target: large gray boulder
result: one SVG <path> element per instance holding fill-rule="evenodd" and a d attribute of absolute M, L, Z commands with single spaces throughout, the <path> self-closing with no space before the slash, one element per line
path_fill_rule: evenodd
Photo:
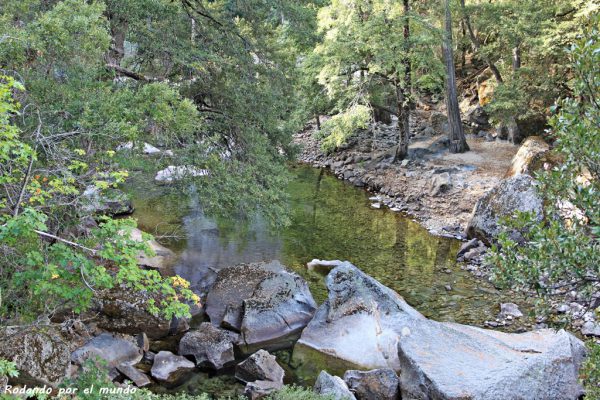
<path fill-rule="evenodd" d="M 400 399 L 399 378 L 393 369 L 376 369 L 368 371 L 350 370 L 345 373 L 343 378 L 350 390 L 354 393 L 358 400 L 396 400 Z"/>
<path fill-rule="evenodd" d="M 239 346 L 244 353 L 248 354 L 260 348 L 274 350 L 291 346 L 313 315 L 317 306 L 304 279 L 295 273 L 289 272 L 277 261 L 269 263 L 246 264 L 225 268 L 219 271 L 215 282 L 207 297 L 206 304 L 206 312 L 214 325 L 240 332 Z"/>
<path fill-rule="evenodd" d="M 329 273 L 326 279 L 328 298 L 318 309 L 313 319 L 304 330 L 294 351 L 295 356 L 303 346 L 347 362 L 349 369 L 366 369 L 389 368 L 398 371 L 400 365 L 397 354 L 397 345 L 402 329 L 426 318 L 408 305 L 401 296 L 364 273 L 348 262 L 344 262 Z"/>
<path fill-rule="evenodd" d="M 284 372 L 283 368 L 277 363 L 275 356 L 270 354 L 264 350 L 260 350 L 236 366 L 235 377 L 241 381 L 246 383 L 259 380 L 277 382 L 283 384 Z"/>
<path fill-rule="evenodd" d="M 197 330 L 186 333 L 180 341 L 178 353 L 183 356 L 193 356 L 197 366 L 203 367 L 207 366 L 214 369 L 220 369 L 234 362 L 235 361 L 234 350 L 234 343 L 238 341 L 239 335 L 233 332 L 218 328 L 207 322 L 201 324 Z"/>
<path fill-rule="evenodd" d="M 80 200 L 81 208 L 85 213 L 99 215 L 107 215 L 111 216 L 120 215 L 131 214 L 134 210 L 133 204 L 129 196 L 124 192 L 116 188 L 109 188 L 102 190 L 94 185 L 89 185 L 83 192 Z"/>
<path fill-rule="evenodd" d="M 333 270 L 326 278 L 329 295 L 301 336 L 294 354 L 303 347 L 321 353 L 322 362 L 343 360 L 362 369 L 390 368 L 400 373 L 401 398 L 418 399 L 539 399 L 543 398 L 562 399 L 576 399 L 582 392 L 578 379 L 578 372 L 585 349 L 581 341 L 564 331 L 543 330 L 521 334 L 509 334 L 451 323 L 441 323 L 429 320 L 412 308 L 396 293 L 367 275 L 351 264 L 346 262 Z"/>
<path fill-rule="evenodd" d="M 504 217 L 511 217 L 516 211 L 527 212 L 531 212 L 540 220 L 543 215 L 543 203 L 536 189 L 535 181 L 530 175 L 517 175 L 504 180 L 478 200 L 472 213 L 466 232 L 469 238 L 476 238 L 489 245 L 493 244 L 494 239 L 500 232 L 499 220 Z"/>
<path fill-rule="evenodd" d="M 65 333 L 58 324 L 49 326 L 31 327 L 24 329 L 18 329 L 4 328 L 0 329 L 0 359 L 5 359 L 14 362 L 19 372 L 19 378 L 11 378 L 11 382 L 26 384 L 30 386 L 56 386 L 71 375 L 70 358 L 73 348 L 77 346 L 77 340 L 82 339 Z"/>
<path fill-rule="evenodd" d="M 175 386 L 183 381 L 195 367 L 195 364 L 184 357 L 175 355 L 168 351 L 161 351 L 155 355 L 151 371 L 152 377 L 163 384 L 170 386 Z"/>
<path fill-rule="evenodd" d="M 156 295 L 143 291 L 138 291 L 122 286 L 117 287 L 107 290 L 98 293 L 97 306 L 99 313 L 95 319 L 100 328 L 108 331 L 134 335 L 144 333 L 151 339 L 160 339 L 172 334 L 176 334 L 186 331 L 189 327 L 187 320 L 183 319 L 168 320 L 161 316 L 152 314 L 148 310 L 151 300 L 158 304 L 160 299 Z"/>
<path fill-rule="evenodd" d="M 75 364 L 82 365 L 89 359 L 94 360 L 98 358 L 106 361 L 108 367 L 116 367 L 122 364 L 131 365 L 138 363 L 143 358 L 143 352 L 137 345 L 134 338 L 119 337 L 108 333 L 103 333 L 87 341 L 83 346 L 74 351 L 70 356 L 70 360 Z"/>
<path fill-rule="evenodd" d="M 581 341 L 563 330 L 559 331 L 544 330 L 517 334 L 511 334 L 451 323 L 440 323 L 432 321 L 410 327 L 410 332 L 399 341 L 400 374 L 402 398 L 427 399 L 461 399 L 466 398 L 475 400 L 496 399 L 577 399 L 583 392 L 578 380 L 579 367 L 585 351 Z"/>
<path fill-rule="evenodd" d="M 357 400 L 354 395 L 349 389 L 346 383 L 339 377 L 330 375 L 325 371 L 321 371 L 316 380 L 313 390 L 318 394 L 330 397 L 335 400 Z"/>

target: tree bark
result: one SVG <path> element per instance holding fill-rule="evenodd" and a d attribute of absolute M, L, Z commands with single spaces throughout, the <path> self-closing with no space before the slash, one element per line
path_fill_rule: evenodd
<path fill-rule="evenodd" d="M 515 117 L 514 116 L 509 119 L 507 126 L 509 139 L 512 143 L 516 144 L 520 143 L 521 139 L 521 133 L 519 128 Z M 512 54 L 513 56 L 512 61 L 513 75 L 520 69 L 521 65 L 521 53 L 520 44 L 517 44 L 513 49 Z"/>
<path fill-rule="evenodd" d="M 125 54 L 124 44 L 128 28 L 128 22 L 113 15 L 109 15 L 111 38 L 111 45 L 107 57 L 107 63 L 110 65 L 115 65 L 120 66 Z"/>
<path fill-rule="evenodd" d="M 446 82 L 446 101 L 449 129 L 450 152 L 455 153 L 460 153 L 470 150 L 465 138 L 462 124 L 457 96 L 456 79 L 454 62 L 453 58 L 452 37 L 452 24 L 449 0 L 445 0 L 445 37 L 443 43 L 443 52 L 445 60 L 447 77 Z"/>
<path fill-rule="evenodd" d="M 396 95 L 398 114 L 398 123 L 399 137 L 398 144 L 395 155 L 395 161 L 401 160 L 407 157 L 410 137 L 410 116 L 411 88 L 412 84 L 411 79 L 411 65 L 410 52 L 411 48 L 410 39 L 410 23 L 409 18 L 410 8 L 410 4 L 409 0 L 403 0 L 404 21 L 403 34 L 404 43 L 403 44 L 403 53 L 402 63 L 404 67 L 404 75 L 401 83 L 396 85 Z"/>

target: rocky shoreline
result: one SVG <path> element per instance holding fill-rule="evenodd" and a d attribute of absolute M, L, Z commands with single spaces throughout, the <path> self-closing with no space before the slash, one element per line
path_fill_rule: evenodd
<path fill-rule="evenodd" d="M 206 322 L 191 330 L 186 322 L 170 330 L 153 330 L 138 319 L 124 319 L 105 310 L 99 310 L 103 317 L 117 319 L 115 327 L 64 323 L 2 333 L 0 353 L 17 349 L 17 354 L 0 354 L 15 361 L 22 374 L 13 384 L 48 385 L 55 387 L 66 379 L 77 376 L 90 361 L 100 357 L 107 364 L 110 379 L 118 386 L 129 387 L 127 381 L 138 387 L 161 386 L 174 389 L 199 371 L 232 371 L 236 379 L 245 385 L 244 393 L 251 399 L 261 398 L 283 387 L 286 371 L 269 351 L 293 348 L 292 360 L 285 368 L 292 368 L 308 377 L 317 393 L 332 395 L 336 399 L 396 399 L 427 398 L 453 399 L 460 395 L 475 399 L 498 398 L 532 398 L 577 399 L 583 392 L 578 380 L 578 371 L 586 349 L 581 341 L 565 331 L 541 330 L 524 333 L 504 333 L 453 323 L 441 323 L 428 319 L 407 304 L 403 298 L 348 262 L 334 262 L 326 279 L 328 299 L 317 308 L 305 280 L 274 260 L 270 263 L 246 264 L 223 269 L 208 292 Z M 228 280 L 233 274 L 235 279 L 230 286 L 218 285 Z M 138 312 L 143 314 L 143 304 L 137 302 Z M 537 379 L 528 379 L 533 370 Z"/>
<path fill-rule="evenodd" d="M 500 217 L 511 215 L 515 210 L 532 212 L 542 218 L 542 202 L 535 190 L 536 180 L 531 176 L 533 171 L 556 162 L 547 143 L 540 137 L 532 136 L 518 146 L 497 138 L 490 132 L 480 130 L 477 121 L 470 121 L 471 126 L 466 126 L 468 143 L 472 150 L 463 154 L 449 154 L 447 146 L 445 116 L 438 112 L 416 110 L 411 121 L 412 138 L 408 158 L 400 162 L 394 162 L 395 146 L 397 142 L 397 129 L 395 124 L 372 123 L 369 128 L 358 132 L 334 152 L 326 154 L 321 148 L 315 126 L 310 126 L 295 135 L 294 142 L 301 150 L 297 161 L 319 168 L 327 168 L 337 177 L 374 194 L 370 199 L 372 208 L 388 207 L 391 211 L 403 213 L 421 224 L 433 235 L 452 237 L 464 242 L 456 257 L 463 267 L 479 278 L 489 280 L 492 273 L 484 261 L 495 235 L 499 232 L 498 221 Z M 568 292 L 556 297 L 552 305 L 554 315 L 569 322 L 573 329 L 588 337 L 600 337 L 600 328 L 593 311 L 600 295 L 590 299 L 577 292 Z M 511 319 L 499 316 L 495 321 L 486 321 L 486 326 L 494 328 L 512 324 Z M 548 316 L 540 314 L 536 319 L 537 327 L 547 327 Z"/>

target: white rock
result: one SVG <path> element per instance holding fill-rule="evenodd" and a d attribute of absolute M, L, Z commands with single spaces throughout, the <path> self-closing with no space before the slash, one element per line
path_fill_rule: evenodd
<path fill-rule="evenodd" d="M 199 169 L 195 167 L 189 166 L 168 166 L 168 167 L 158 172 L 155 177 L 155 180 L 159 182 L 171 183 L 173 181 L 182 179 L 186 177 L 192 177 L 205 176 L 209 174 L 208 170 L 203 169 Z"/>
<path fill-rule="evenodd" d="M 144 143 L 143 149 L 143 153 L 148 155 L 157 154 L 161 152 L 161 150 L 150 144 L 146 143 Z"/>

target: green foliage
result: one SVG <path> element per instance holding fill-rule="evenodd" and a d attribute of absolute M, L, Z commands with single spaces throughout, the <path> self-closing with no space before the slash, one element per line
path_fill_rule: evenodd
<path fill-rule="evenodd" d="M 479 49 L 473 55 L 481 61 L 486 60 L 493 62 L 500 72 L 503 82 L 498 84 L 491 101 L 486 108 L 495 122 L 502 123 L 509 123 L 514 119 L 524 119 L 537 115 L 545 115 L 549 106 L 559 97 L 567 93 L 563 84 L 570 67 L 563 49 L 580 36 L 591 15 L 598 11 L 598 3 L 593 0 L 527 0 L 523 1 L 509 0 L 489 2 L 474 0 L 466 0 L 465 14 L 468 16 L 480 43 Z M 516 51 L 520 55 L 521 61 L 520 65 L 513 65 L 513 57 Z"/>
<path fill-rule="evenodd" d="M 366 129 L 371 118 L 371 111 L 368 107 L 360 105 L 354 105 L 345 111 L 332 117 L 323 124 L 323 129 L 319 133 L 324 138 L 321 145 L 324 152 L 330 152 L 346 142 L 346 140 L 356 133 L 360 129 Z"/>
<path fill-rule="evenodd" d="M 0 378 L 5 377 L 9 377 L 11 378 L 18 377 L 19 373 L 14 362 L 9 361 L 2 359 L 0 359 Z"/>
<path fill-rule="evenodd" d="M 600 399 L 600 345 L 591 341 L 588 344 L 588 354 L 584 363 L 580 374 L 582 379 L 583 384 L 586 390 L 585 399 L 595 400 Z"/>
<path fill-rule="evenodd" d="M 551 119 L 552 133 L 555 138 L 555 150 L 564 160 L 559 166 L 549 169 L 538 174 L 539 190 L 545 201 L 545 219 L 539 223 L 530 214 L 521 214 L 507 223 L 509 230 L 517 230 L 522 236 L 526 244 L 517 243 L 507 232 L 499 236 L 500 248 L 495 248 L 490 261 L 495 267 L 496 278 L 502 283 L 513 285 L 524 290 L 535 289 L 544 298 L 576 290 L 589 297 L 597 290 L 600 279 L 600 181 L 600 104 L 597 99 L 600 92 L 600 36 L 597 17 L 586 35 L 574 45 L 569 52 L 573 60 L 574 77 L 572 87 L 574 96 L 561 101 L 559 112 Z"/>
<path fill-rule="evenodd" d="M 269 396 L 268 399 L 273 400 L 333 400 L 335 397 L 332 395 L 320 395 L 315 393 L 309 389 L 296 386 L 285 386 L 284 388 Z"/>
<path fill-rule="evenodd" d="M 57 208 L 53 202 L 60 196 L 71 197 L 79 195 L 79 190 L 75 184 L 75 174 L 84 172 L 88 168 L 86 163 L 74 158 L 69 161 L 65 170 L 43 176 L 31 176 L 31 164 L 38 158 L 31 146 L 23 142 L 19 129 L 10 123 L 10 116 L 18 113 L 18 104 L 12 100 L 12 90 L 23 89 L 12 78 L 0 78 L 0 158 L 3 162 L 0 171 L 0 186 L 7 195 L 0 204 L 4 207 L 10 206 L 10 213 L 0 213 L 0 257 L 2 268 L 0 272 L 0 289 L 2 296 L 0 311 L 3 317 L 25 321 L 34 320 L 39 313 L 50 314 L 60 307 L 68 307 L 78 314 L 88 308 L 96 291 L 123 284 L 138 291 L 146 291 L 157 295 L 159 302 L 150 304 L 149 311 L 169 318 L 189 316 L 189 307 L 185 302 L 198 302 L 198 298 L 189 288 L 189 283 L 177 277 L 163 279 L 157 271 L 142 270 L 137 264 L 136 257 L 142 251 L 152 256 L 152 252 L 145 241 L 139 242 L 131 239 L 129 233 L 135 225 L 133 220 L 104 218 L 100 225 L 77 243 L 48 233 L 52 229 L 51 219 Z M 108 188 L 121 181 L 127 175 L 120 171 L 98 174 L 97 186 Z M 82 156 L 84 151 L 75 149 L 72 154 Z M 149 235 L 143 239 L 151 240 Z"/>

